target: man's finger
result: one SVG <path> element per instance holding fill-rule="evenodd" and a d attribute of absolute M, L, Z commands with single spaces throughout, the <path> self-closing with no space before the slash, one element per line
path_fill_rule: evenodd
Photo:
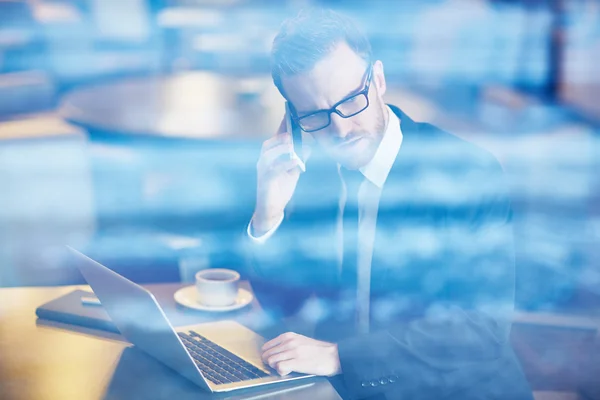
<path fill-rule="evenodd" d="M 286 132 L 278 133 L 278 134 L 263 142 L 262 147 L 262 151 L 263 153 L 276 146 L 280 144 L 286 144 L 291 146 L 292 142 L 292 138 L 290 134 Z"/>
<path fill-rule="evenodd" d="M 287 340 L 287 341 L 282 342 L 264 351 L 262 355 L 263 360 L 266 360 L 273 355 L 295 349 L 297 347 L 297 343 L 295 341 L 291 340 Z"/>
<path fill-rule="evenodd" d="M 295 366 L 297 363 L 296 361 L 292 359 L 293 360 L 288 360 L 279 362 L 275 367 L 274 369 L 281 375 L 279 376 L 285 376 L 291 373 L 291 372 L 295 370 Z"/>
<path fill-rule="evenodd" d="M 303 170 L 300 163 L 302 163 L 297 159 L 294 159 L 286 161 L 277 164 L 271 168 L 272 172 L 278 174 L 276 173 L 285 172 L 289 172 L 297 168 L 301 171 L 303 171 Z"/>
<path fill-rule="evenodd" d="M 279 336 L 265 343 L 261 348 L 263 352 L 276 346 L 280 344 L 280 338 Z"/>
<path fill-rule="evenodd" d="M 275 368 L 280 362 L 290 360 L 297 358 L 297 354 L 298 353 L 293 350 L 289 350 L 280 352 L 277 353 L 272 355 L 267 358 L 266 363 L 273 368 Z"/>
<path fill-rule="evenodd" d="M 298 335 L 292 332 L 286 332 L 267 342 L 262 346 L 262 350 L 265 351 L 279 344 L 284 342 L 297 336 Z"/>
<path fill-rule="evenodd" d="M 267 168 L 273 168 L 277 163 L 289 161 L 290 159 L 291 146 L 284 144 L 280 144 L 268 150 L 262 154 L 259 160 L 259 164 Z"/>

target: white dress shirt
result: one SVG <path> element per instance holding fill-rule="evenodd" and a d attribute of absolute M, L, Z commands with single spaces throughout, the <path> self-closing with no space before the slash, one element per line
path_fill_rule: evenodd
<path fill-rule="evenodd" d="M 386 106 L 389 117 L 388 124 L 381 142 L 374 156 L 369 163 L 359 169 L 365 178 L 359 189 L 358 199 L 359 203 L 359 230 L 358 234 L 359 242 L 357 266 L 358 266 L 357 289 L 357 314 L 359 330 L 367 333 L 369 324 L 370 282 L 371 265 L 375 235 L 376 224 L 380 195 L 386 180 L 399 152 L 403 138 L 399 119 L 390 108 Z M 336 239 L 338 260 L 338 265 L 341 269 L 343 253 L 343 213 L 346 201 L 346 187 L 344 183 L 339 202 L 337 224 L 337 235 Z M 271 237 L 281 224 L 284 218 L 283 213 L 274 228 L 259 237 L 253 237 L 251 227 L 252 222 L 248 225 L 247 232 L 249 237 L 257 244 L 265 243 Z M 338 165 L 338 173 L 343 183 L 343 180 Z"/>

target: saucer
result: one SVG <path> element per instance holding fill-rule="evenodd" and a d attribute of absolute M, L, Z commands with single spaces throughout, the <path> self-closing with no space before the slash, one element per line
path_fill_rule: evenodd
<path fill-rule="evenodd" d="M 236 310 L 244 307 L 251 303 L 253 299 L 253 294 L 248 290 L 243 288 L 239 288 L 237 297 L 234 304 L 226 306 L 209 306 L 201 304 L 196 300 L 197 293 L 195 284 L 190 286 L 187 286 L 180 289 L 174 294 L 174 298 L 177 303 L 186 307 L 198 310 L 210 312 L 224 312 Z"/>

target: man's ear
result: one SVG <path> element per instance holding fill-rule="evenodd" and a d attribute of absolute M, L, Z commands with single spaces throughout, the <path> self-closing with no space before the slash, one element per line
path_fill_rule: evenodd
<path fill-rule="evenodd" d="M 384 72 L 384 68 L 383 64 L 380 60 L 376 60 L 373 65 L 373 83 L 376 85 L 379 95 L 382 96 L 385 94 L 387 88 L 386 83 Z"/>

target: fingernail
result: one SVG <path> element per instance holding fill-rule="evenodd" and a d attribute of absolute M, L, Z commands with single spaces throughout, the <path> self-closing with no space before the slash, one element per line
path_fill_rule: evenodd
<path fill-rule="evenodd" d="M 291 152 L 290 155 L 292 159 L 292 160 L 296 161 L 296 165 L 300 168 L 302 172 L 306 172 L 306 167 L 304 163 L 295 152 Z"/>
<path fill-rule="evenodd" d="M 302 171 L 302 172 L 306 172 L 306 167 L 303 161 L 299 159 L 298 162 L 299 166 Z"/>

